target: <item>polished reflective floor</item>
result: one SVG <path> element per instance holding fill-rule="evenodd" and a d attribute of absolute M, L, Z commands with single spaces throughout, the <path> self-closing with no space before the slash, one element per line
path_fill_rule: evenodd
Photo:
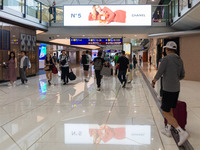
<path fill-rule="evenodd" d="M 96 91 L 96 86 L 93 72 L 90 72 L 91 76 L 88 83 L 84 83 L 82 76 L 83 72 L 79 67 L 73 71 L 77 76 L 77 80 L 71 82 L 67 85 L 62 85 L 60 79 L 55 80 L 56 85 L 48 86 L 44 75 L 29 78 L 29 84 L 21 85 L 19 80 L 14 87 L 8 87 L 6 83 L 0 85 L 0 138 L 0 150 L 24 150 L 28 149 L 33 150 L 69 150 L 73 149 L 86 150 L 158 150 L 178 150 L 173 138 L 164 137 L 159 131 L 163 126 L 163 119 L 157 106 L 149 91 L 147 86 L 138 69 L 133 72 L 133 80 L 125 89 L 121 88 L 120 84 L 117 77 L 104 77 L 102 83 L 102 89 L 100 92 Z M 196 144 L 197 148 L 200 145 Z"/>

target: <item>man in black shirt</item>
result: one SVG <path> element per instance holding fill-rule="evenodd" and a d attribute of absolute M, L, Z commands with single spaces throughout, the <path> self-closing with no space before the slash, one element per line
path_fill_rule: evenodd
<path fill-rule="evenodd" d="M 125 57 L 125 51 L 122 51 L 121 56 L 118 60 L 117 63 L 118 66 L 119 64 L 119 72 L 118 77 L 121 83 L 123 88 L 125 88 L 127 80 L 126 81 L 126 76 L 127 70 L 127 68 L 130 73 L 129 61 L 128 58 Z M 123 80 L 122 78 L 123 75 Z"/>
<path fill-rule="evenodd" d="M 98 91 L 102 90 L 100 89 L 101 85 L 101 81 L 102 77 L 101 75 L 101 71 L 103 67 L 103 63 L 106 61 L 102 58 L 101 59 L 102 53 L 103 52 L 98 52 L 98 57 L 96 57 L 93 61 L 93 63 L 95 71 L 97 86 L 97 91 Z"/>

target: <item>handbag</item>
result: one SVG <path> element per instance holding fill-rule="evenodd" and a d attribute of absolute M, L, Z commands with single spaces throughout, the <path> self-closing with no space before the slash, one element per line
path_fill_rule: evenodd
<path fill-rule="evenodd" d="M 71 81 L 76 79 L 76 76 L 73 72 L 72 70 L 69 74 L 69 78 Z"/>
<path fill-rule="evenodd" d="M 44 67 L 44 71 L 48 71 L 50 69 L 49 66 L 45 66 L 47 67 Z"/>
<path fill-rule="evenodd" d="M 101 71 L 101 75 L 110 76 L 111 76 L 111 69 L 108 67 L 103 66 L 102 70 Z"/>
<path fill-rule="evenodd" d="M 54 66 L 52 69 L 52 73 L 55 74 L 59 73 L 58 72 L 57 68 Z"/>

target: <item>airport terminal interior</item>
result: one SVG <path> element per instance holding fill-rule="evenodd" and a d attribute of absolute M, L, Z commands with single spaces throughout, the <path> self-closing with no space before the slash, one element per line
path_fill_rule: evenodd
<path fill-rule="evenodd" d="M 0 0 L 0 150 L 200 150 L 200 48 L 200 0 Z M 164 107 L 170 107 L 168 112 Z M 175 106 L 169 105 L 173 101 Z"/>

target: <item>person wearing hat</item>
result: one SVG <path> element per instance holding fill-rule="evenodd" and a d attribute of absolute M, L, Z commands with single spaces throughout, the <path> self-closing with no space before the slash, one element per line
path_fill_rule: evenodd
<path fill-rule="evenodd" d="M 157 73 L 152 81 L 152 85 L 153 89 L 155 87 L 155 83 L 159 80 L 162 75 L 163 77 L 163 93 L 161 109 L 164 116 L 168 123 L 165 128 L 161 131 L 165 136 L 171 137 L 171 132 L 170 130 L 172 125 L 175 128 L 179 134 L 179 139 L 178 146 L 180 146 L 188 139 L 189 135 L 189 134 L 180 127 L 176 119 L 174 118 L 172 108 L 176 108 L 180 90 L 180 80 L 184 79 L 185 74 L 183 62 L 180 57 L 176 54 L 177 50 L 177 46 L 175 42 L 173 41 L 169 41 L 164 47 L 166 50 L 167 57 L 166 55 L 162 60 L 159 68 L 158 69 Z"/>

